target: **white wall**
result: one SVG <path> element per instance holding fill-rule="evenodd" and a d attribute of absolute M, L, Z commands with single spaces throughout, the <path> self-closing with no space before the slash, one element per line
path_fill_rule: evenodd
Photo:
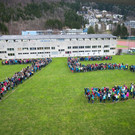
<path fill-rule="evenodd" d="M 3 59 L 12 59 L 33 58 L 52 57 L 60 57 L 77 56 L 81 56 L 100 55 L 115 55 L 116 53 L 116 49 L 114 50 L 109 49 L 112 48 L 116 48 L 116 40 L 115 40 L 111 38 L 110 40 L 106 39 L 103 40 L 99 38 L 98 40 L 94 39 L 89 40 L 89 39 L 82 40 L 84 39 L 77 39 L 79 40 L 73 39 L 65 39 L 64 41 L 60 41 L 56 39 L 50 40 L 46 39 L 40 40 L 25 40 L 23 41 L 19 40 L 15 42 L 13 40 L 9 40 L 6 42 L 5 40 L 1 40 L 0 43 L 0 52 L 2 51 L 6 51 L 6 53 L 0 53 L 0 58 Z M 40 50 L 30 50 L 30 47 L 51 47 L 55 47 L 55 50 L 49 49 L 51 50 L 44 50 L 46 49 Z M 84 46 L 84 48 L 80 49 L 73 49 L 73 46 Z M 92 48 L 92 46 L 98 46 L 101 45 L 101 48 Z M 7 48 L 14 48 L 14 51 L 8 51 Z M 9 53 L 13 53 L 16 55 L 14 56 L 8 56 Z M 65 54 L 66 51 L 71 51 L 71 54 Z M 104 48 L 104 45 L 109 45 L 109 48 Z M 85 46 L 91 46 L 91 48 L 85 48 Z M 28 48 L 28 50 L 22 50 L 22 48 Z M 35 52 L 37 54 L 30 54 L 31 52 Z M 73 51 L 78 51 L 78 52 L 79 53 L 73 53 Z M 64 49 L 64 51 L 59 51 L 59 49 Z M 109 52 L 104 52 L 104 50 L 109 50 Z M 42 52 L 44 54 L 38 54 L 38 52 Z M 68 49 L 68 46 L 71 46 L 71 49 Z M 102 51 L 98 53 L 98 50 L 100 50 Z M 50 52 L 50 54 L 48 54 L 45 52 Z M 23 55 L 19 55 L 18 53 L 23 53 L 21 54 Z M 18 48 L 21 48 L 21 50 L 18 50 Z M 97 49 L 97 52 L 93 52 L 94 50 L 96 51 Z M 28 54 L 23 54 L 24 53 L 30 53 Z M 79 51 L 85 51 L 83 52 L 79 52 Z M 89 51 L 91 52 L 88 52 Z"/>

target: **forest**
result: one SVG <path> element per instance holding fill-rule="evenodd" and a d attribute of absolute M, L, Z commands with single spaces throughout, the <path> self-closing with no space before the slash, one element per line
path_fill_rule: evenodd
<path fill-rule="evenodd" d="M 62 14 L 64 18 L 65 19 L 57 18 L 52 18 L 45 21 L 47 22 L 44 22 L 45 26 L 44 28 L 62 29 L 62 27 L 77 28 L 82 28 L 82 26 L 84 26 L 86 22 L 82 17 L 77 15 L 76 12 L 77 11 L 81 10 L 82 5 L 91 6 L 100 10 L 105 10 L 110 11 L 114 13 L 118 13 L 123 15 L 126 16 L 131 16 L 135 17 L 135 1 L 133 0 L 118 0 L 120 1 L 114 0 L 94 0 L 94 4 L 92 1 L 93 0 L 76 0 L 73 2 L 63 0 L 55 2 L 55 0 L 52 2 L 46 2 L 46 0 L 42 2 L 38 2 L 38 0 L 32 0 L 32 2 L 24 5 L 21 4 L 23 3 L 19 3 L 15 6 L 8 4 L 8 0 L 5 1 L 5 2 L 1 0 L 2 2 L 0 4 L 0 27 L 1 25 L 0 31 L 2 34 L 6 34 L 8 33 L 8 29 L 7 26 L 10 21 L 17 22 L 21 19 L 22 21 L 29 20 L 35 20 L 35 18 L 39 19 L 44 16 L 47 15 L 53 14 L 56 10 L 57 9 L 61 8 L 63 12 L 58 13 L 61 14 Z M 54 24 L 56 21 L 56 25 Z M 11 0 L 13 1 L 15 0 Z"/>

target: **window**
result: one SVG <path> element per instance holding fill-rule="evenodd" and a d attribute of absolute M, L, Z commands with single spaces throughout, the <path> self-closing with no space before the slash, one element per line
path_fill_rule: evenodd
<path fill-rule="evenodd" d="M 8 53 L 8 56 L 15 56 L 15 54 L 13 53 Z"/>
<path fill-rule="evenodd" d="M 36 54 L 36 52 L 32 52 L 29 54 Z"/>
<path fill-rule="evenodd" d="M 28 48 L 22 48 L 22 50 L 28 50 Z"/>
<path fill-rule="evenodd" d="M 92 48 L 97 48 L 97 46 L 92 46 Z"/>
<path fill-rule="evenodd" d="M 73 51 L 73 53 L 78 53 L 78 51 Z"/>
<path fill-rule="evenodd" d="M 30 50 L 36 50 L 36 47 L 31 47 Z"/>
<path fill-rule="evenodd" d="M 98 50 L 98 52 L 101 52 L 101 50 Z"/>
<path fill-rule="evenodd" d="M 38 54 L 44 54 L 44 52 L 38 52 Z"/>
<path fill-rule="evenodd" d="M 90 50 L 86 50 L 85 52 L 92 52 Z"/>
<path fill-rule="evenodd" d="M 14 51 L 14 48 L 7 48 L 7 51 Z"/>
<path fill-rule="evenodd" d="M 22 53 L 25 55 L 30 54 L 28 53 Z"/>
<path fill-rule="evenodd" d="M 45 52 L 45 54 L 50 54 L 50 52 Z"/>
<path fill-rule="evenodd" d="M 85 52 L 83 51 L 78 51 L 81 52 Z"/>
<path fill-rule="evenodd" d="M 52 50 L 56 49 L 54 48 L 56 47 L 51 47 Z"/>
<path fill-rule="evenodd" d="M 84 48 L 84 46 L 79 46 L 80 49 Z"/>
<path fill-rule="evenodd" d="M 91 48 L 91 46 L 85 46 L 85 48 Z"/>
<path fill-rule="evenodd" d="M 0 53 L 6 53 L 6 51 L 0 51 Z"/>
<path fill-rule="evenodd" d="M 43 47 L 37 47 L 37 50 L 43 50 Z"/>
<path fill-rule="evenodd" d="M 68 46 L 68 49 L 71 49 L 71 46 Z"/>
<path fill-rule="evenodd" d="M 65 49 L 60 49 L 57 51 L 65 51 Z"/>
<path fill-rule="evenodd" d="M 71 54 L 71 51 L 66 51 L 65 54 Z"/>
<path fill-rule="evenodd" d="M 73 46 L 73 49 L 78 49 L 78 46 Z"/>
<path fill-rule="evenodd" d="M 45 50 L 49 50 L 51 48 L 49 47 L 44 47 Z"/>
<path fill-rule="evenodd" d="M 115 48 L 110 48 L 111 50 L 115 50 Z"/>
<path fill-rule="evenodd" d="M 17 48 L 18 51 L 21 51 L 23 49 L 21 48 Z"/>
<path fill-rule="evenodd" d="M 104 50 L 104 52 L 109 52 L 109 50 Z"/>
<path fill-rule="evenodd" d="M 92 50 L 92 52 L 97 52 L 97 50 Z"/>
<path fill-rule="evenodd" d="M 22 55 L 22 53 L 18 53 L 18 55 Z"/>
<path fill-rule="evenodd" d="M 101 48 L 101 45 L 98 45 L 98 48 Z"/>
<path fill-rule="evenodd" d="M 59 41 L 64 41 L 64 38 L 58 38 L 60 39 L 56 39 Z"/>
<path fill-rule="evenodd" d="M 109 48 L 109 45 L 104 45 L 104 48 Z"/>

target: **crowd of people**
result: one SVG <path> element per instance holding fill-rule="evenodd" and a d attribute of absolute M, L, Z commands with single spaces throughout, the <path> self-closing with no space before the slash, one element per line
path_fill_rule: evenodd
<path fill-rule="evenodd" d="M 118 63 L 120 64 L 112 63 L 108 63 L 110 64 L 104 63 L 96 64 L 98 63 L 93 64 L 83 65 L 80 63 L 79 62 L 79 58 L 68 57 L 68 65 L 69 69 L 73 72 L 86 72 L 91 71 L 104 70 L 108 70 L 106 69 L 111 70 L 115 69 L 124 70 L 128 70 L 128 64 L 123 65 L 125 64 L 121 63 L 123 64 Z"/>
<path fill-rule="evenodd" d="M 129 95 L 130 96 L 133 98 L 135 98 L 135 84 L 131 83 L 130 88 L 128 88 L 125 84 L 122 88 L 122 86 L 115 86 L 112 88 L 111 89 L 107 87 L 99 88 L 94 88 L 88 89 L 90 88 L 84 88 L 84 92 L 86 97 L 87 97 L 88 101 L 88 103 L 92 102 L 93 104 L 95 100 L 96 100 L 101 103 L 103 103 L 101 102 L 105 103 L 107 99 L 110 102 L 116 102 L 125 100 L 129 99 Z"/>
<path fill-rule="evenodd" d="M 4 60 L 2 61 L 2 65 L 7 65 L 20 64 L 30 64 L 34 61 L 36 60 L 34 59 L 12 59 L 8 60 Z"/>
<path fill-rule="evenodd" d="M 79 60 L 82 61 L 97 61 L 108 60 L 112 60 L 112 56 L 91 56 L 87 57 L 80 57 Z"/>
<path fill-rule="evenodd" d="M 52 62 L 52 59 L 50 58 L 44 58 L 42 59 L 34 59 L 30 60 L 31 66 L 27 66 L 27 67 L 22 69 L 20 72 L 16 72 L 13 76 L 5 79 L 4 81 L 0 82 L 0 101 L 6 92 L 12 89 L 13 91 L 15 87 L 22 83 L 29 78 L 34 75 L 35 71 L 36 72 L 47 65 Z M 10 60 L 6 62 L 10 63 L 8 62 L 10 61 L 11 63 L 11 60 Z"/>

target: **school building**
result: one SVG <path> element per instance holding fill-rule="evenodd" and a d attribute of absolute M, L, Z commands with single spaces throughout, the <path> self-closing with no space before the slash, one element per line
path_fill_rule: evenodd
<path fill-rule="evenodd" d="M 104 55 L 115 55 L 116 53 L 116 45 L 117 37 L 110 34 L 88 34 L 86 35 L 26 35 L 28 36 L 20 35 L 6 35 L 0 36 L 0 59 L 15 59 L 34 58 L 54 57 L 66 57 L 73 56 L 71 57 L 78 56 L 94 56 L 99 55 L 97 56 Z"/>

